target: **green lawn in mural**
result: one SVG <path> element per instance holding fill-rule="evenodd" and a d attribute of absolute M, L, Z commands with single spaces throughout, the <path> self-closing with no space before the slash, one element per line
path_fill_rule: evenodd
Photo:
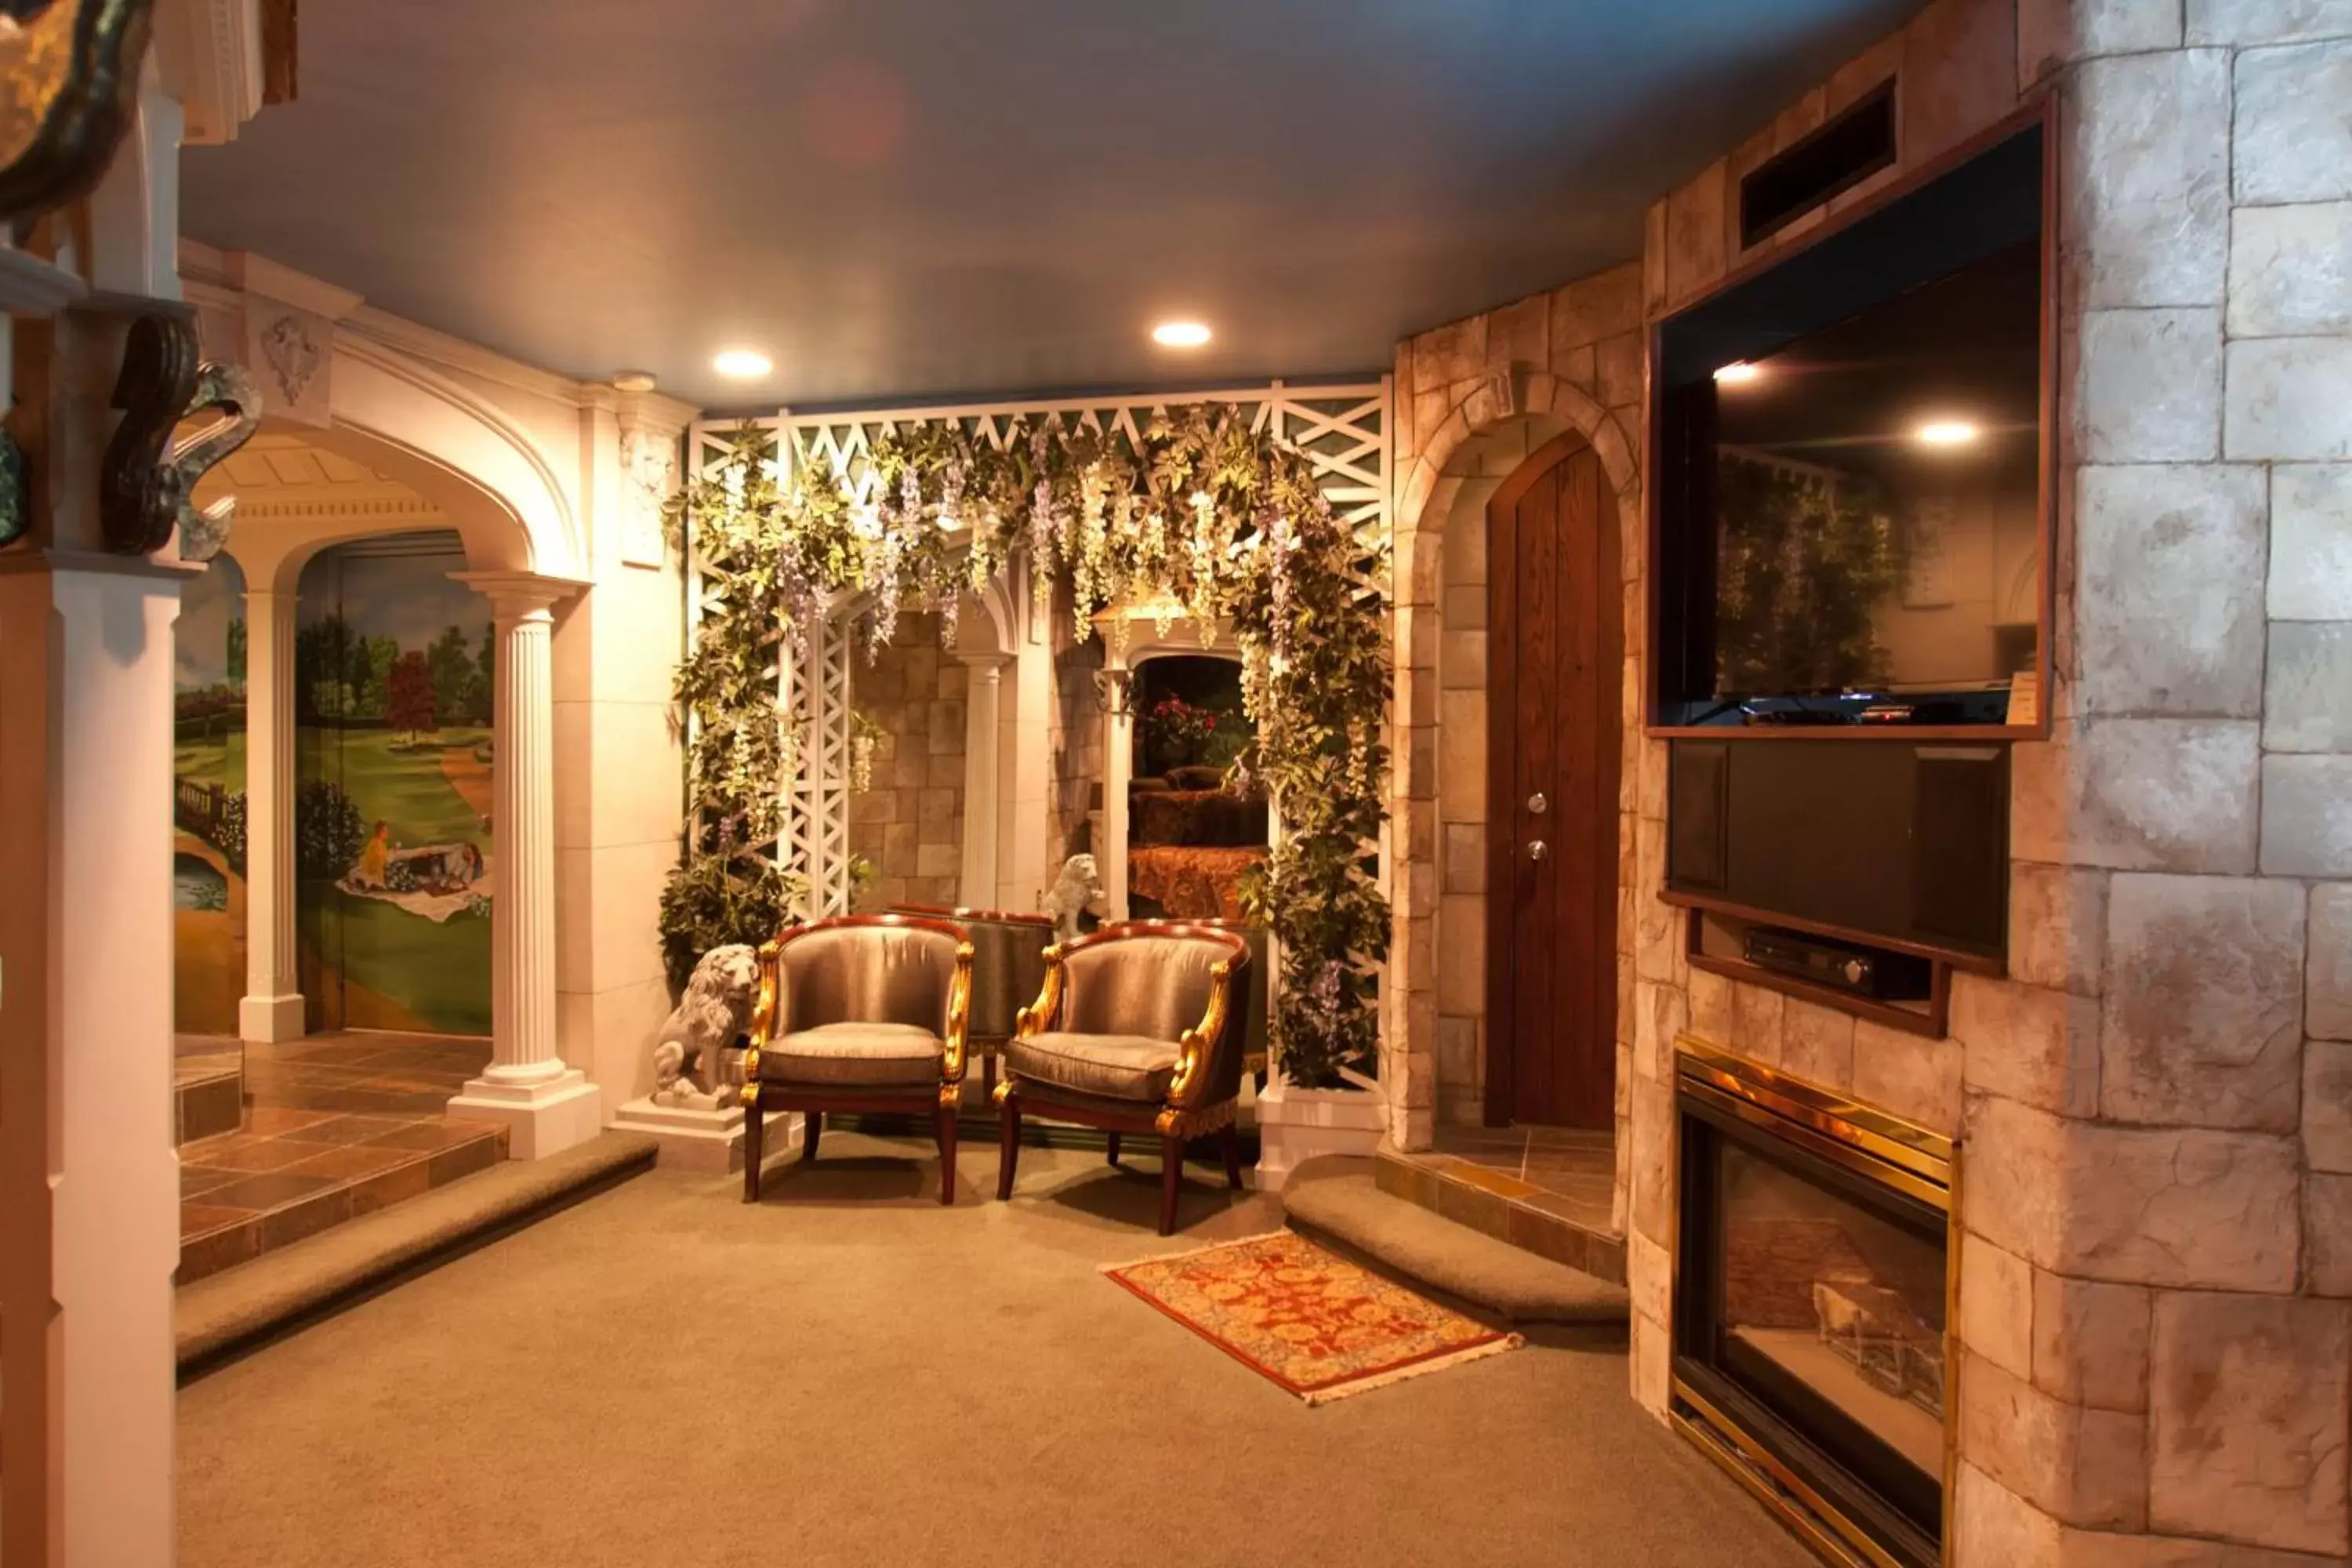
<path fill-rule="evenodd" d="M 236 794 L 245 791 L 247 774 L 246 735 L 240 730 L 221 739 L 200 742 L 180 742 L 174 748 L 174 773 L 177 777 L 198 783 L 218 784 Z"/>

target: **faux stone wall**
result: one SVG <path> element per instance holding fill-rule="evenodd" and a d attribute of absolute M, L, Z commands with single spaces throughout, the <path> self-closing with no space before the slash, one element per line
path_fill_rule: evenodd
<path fill-rule="evenodd" d="M 1047 734 L 1052 755 L 1048 806 L 1049 818 L 1046 879 L 1049 887 L 1068 855 L 1098 850 L 1090 821 L 1102 776 L 1103 719 L 1094 676 L 1104 668 L 1104 650 L 1099 636 L 1077 642 L 1075 620 L 1066 594 L 1057 601 L 1052 622 L 1055 699 Z"/>
<path fill-rule="evenodd" d="M 953 905 L 959 902 L 966 776 L 966 667 L 941 648 L 940 622 L 934 615 L 901 615 L 894 639 L 869 666 L 859 662 L 853 670 L 853 704 L 887 731 L 876 743 L 870 789 L 851 801 L 851 848 L 873 861 L 878 875 L 861 902 L 876 910 L 904 901 Z"/>

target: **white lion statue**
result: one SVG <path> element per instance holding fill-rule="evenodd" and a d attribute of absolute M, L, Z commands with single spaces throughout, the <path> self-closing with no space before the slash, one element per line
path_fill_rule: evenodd
<path fill-rule="evenodd" d="M 1096 858 L 1089 853 L 1071 855 L 1045 900 L 1045 912 L 1055 918 L 1057 941 L 1067 943 L 1080 933 L 1080 915 L 1101 897 L 1103 889 Z"/>
<path fill-rule="evenodd" d="M 747 1026 L 760 976 L 756 949 L 741 943 L 720 946 L 705 954 L 693 972 L 679 1003 L 662 1026 L 655 1053 L 656 1084 L 651 1098 L 656 1104 L 691 1109 L 715 1109 L 725 1102 L 732 1089 L 723 1061 L 723 1052 Z"/>

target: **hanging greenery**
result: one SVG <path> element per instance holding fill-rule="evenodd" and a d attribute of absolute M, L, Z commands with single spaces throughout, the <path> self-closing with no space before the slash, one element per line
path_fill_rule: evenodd
<path fill-rule="evenodd" d="M 794 463 L 794 484 L 777 482 L 772 435 L 751 426 L 733 433 L 726 458 L 672 502 L 671 540 L 682 551 L 688 516 L 709 588 L 694 648 L 677 672 L 676 697 L 688 725 L 691 803 L 698 826 L 673 888 L 710 882 L 707 862 L 773 864 L 781 797 L 797 769 L 797 744 L 778 700 L 778 658 L 804 652 L 831 600 L 848 592 L 866 595 L 868 651 L 890 641 L 901 607 L 936 610 L 951 642 L 959 593 L 985 585 L 1016 552 L 1025 552 L 1041 618 L 1066 590 L 1082 638 L 1105 607 L 1140 606 L 1166 627 L 1186 617 L 1211 635 L 1227 626 L 1239 647 L 1253 741 L 1232 765 L 1236 783 L 1263 789 L 1274 805 L 1283 840 L 1242 887 L 1244 910 L 1276 936 L 1282 957 L 1272 1042 L 1288 1079 L 1305 1087 L 1339 1087 L 1345 1068 L 1370 1071 L 1377 1053 L 1377 973 L 1391 929 L 1372 853 L 1382 822 L 1390 673 L 1379 582 L 1385 570 L 1328 503 L 1307 456 L 1224 406 L 1172 409 L 1134 441 L 1046 418 L 1014 420 L 1000 444 L 950 422 L 873 437 L 866 458 L 871 501 L 856 501 L 824 461 Z"/>
<path fill-rule="evenodd" d="M 1717 468 L 1721 531 L 1717 564 L 1719 689 L 1730 694 L 1836 694 L 1885 681 L 1887 656 L 1876 637 L 1876 613 L 1883 599 L 1900 584 L 1906 565 L 1901 536 L 1890 524 L 1885 496 L 1869 479 L 1725 450 Z"/>

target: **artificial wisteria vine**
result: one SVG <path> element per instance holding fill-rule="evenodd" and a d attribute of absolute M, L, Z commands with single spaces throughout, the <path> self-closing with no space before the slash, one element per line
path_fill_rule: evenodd
<path fill-rule="evenodd" d="M 1103 608 L 1139 605 L 1166 629 L 1181 616 L 1212 634 L 1228 626 L 1243 658 L 1244 703 L 1256 733 L 1234 765 L 1239 779 L 1265 791 L 1281 827 L 1280 841 L 1243 883 L 1244 909 L 1276 935 L 1282 956 L 1273 1042 L 1286 1076 L 1304 1087 L 1339 1087 L 1345 1068 L 1370 1071 L 1377 1052 L 1377 970 L 1387 951 L 1391 921 L 1372 856 L 1383 819 L 1389 682 L 1382 562 L 1328 504 L 1308 457 L 1225 405 L 1170 409 L 1135 440 L 1047 417 L 1016 419 L 993 440 L 958 423 L 929 423 L 869 437 L 867 501 L 856 501 L 824 461 L 794 462 L 792 484 L 778 481 L 773 434 L 751 426 L 738 432 L 714 474 L 689 486 L 670 510 L 673 544 L 692 547 L 709 587 L 694 647 L 677 671 L 675 694 L 688 726 L 694 839 L 664 907 L 666 939 L 677 904 L 680 948 L 709 937 L 710 885 L 760 876 L 746 858 L 774 859 L 782 796 L 797 765 L 798 744 L 779 699 L 778 659 L 803 655 L 831 605 L 865 595 L 868 649 L 888 643 L 902 607 L 937 610 L 951 640 L 958 594 L 984 585 L 1019 551 L 1027 552 L 1034 613 L 1048 621 L 1058 590 L 1070 595 L 1080 637 Z M 1114 616 L 1106 635 L 1124 637 L 1127 617 Z"/>

